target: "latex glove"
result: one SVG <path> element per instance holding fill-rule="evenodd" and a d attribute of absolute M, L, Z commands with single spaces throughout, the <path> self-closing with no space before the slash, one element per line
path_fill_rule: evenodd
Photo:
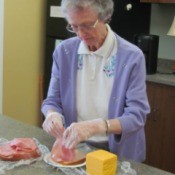
<path fill-rule="evenodd" d="M 53 159 L 54 160 L 57 162 L 65 161 L 68 162 L 72 161 L 75 157 L 75 149 L 66 149 L 62 144 L 62 139 L 57 139 L 54 144 L 51 151 L 51 156 Z"/>
<path fill-rule="evenodd" d="M 42 126 L 45 131 L 52 136 L 58 139 L 62 138 L 62 137 L 64 130 L 62 116 L 60 113 L 56 112 L 51 112 L 49 113 L 48 113 L 44 122 Z"/>
<path fill-rule="evenodd" d="M 62 144 L 68 149 L 72 149 L 76 147 L 76 145 L 82 141 L 86 140 L 91 137 L 95 135 L 101 134 L 105 134 L 107 129 L 106 123 L 105 120 L 101 119 L 97 119 L 93 120 L 85 121 L 77 123 L 73 123 L 64 131 L 63 136 Z"/>

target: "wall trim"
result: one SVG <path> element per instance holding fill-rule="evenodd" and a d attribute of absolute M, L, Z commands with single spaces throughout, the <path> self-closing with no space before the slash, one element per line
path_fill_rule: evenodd
<path fill-rule="evenodd" d="M 0 0 L 0 114 L 4 113 L 3 112 L 3 44 L 4 28 L 4 0 Z"/>

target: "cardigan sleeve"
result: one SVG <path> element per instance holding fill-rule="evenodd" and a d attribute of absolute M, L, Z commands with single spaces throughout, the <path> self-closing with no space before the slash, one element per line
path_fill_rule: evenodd
<path fill-rule="evenodd" d="M 128 81 L 126 90 L 124 110 L 122 115 L 118 117 L 119 122 L 120 121 L 122 128 L 122 134 L 120 135 L 115 135 L 115 140 L 119 143 L 121 142 L 130 136 L 134 134 L 139 130 L 143 128 L 146 122 L 147 115 L 150 111 L 146 90 L 146 72 L 145 59 L 143 53 L 140 51 L 138 51 L 134 53 L 133 57 L 135 61 L 130 70 L 128 73 Z"/>
<path fill-rule="evenodd" d="M 48 90 L 47 98 L 43 101 L 41 110 L 45 116 L 48 110 L 53 110 L 62 114 L 63 114 L 61 99 L 60 90 L 60 85 L 59 68 L 58 59 L 60 59 L 59 52 L 61 50 L 61 46 L 58 46 L 54 52 L 53 55 L 53 62 L 51 76 L 50 82 Z"/>

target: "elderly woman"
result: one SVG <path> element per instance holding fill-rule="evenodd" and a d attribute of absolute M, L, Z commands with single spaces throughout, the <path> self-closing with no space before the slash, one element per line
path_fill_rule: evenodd
<path fill-rule="evenodd" d="M 97 146 L 104 145 L 112 152 L 120 156 L 142 162 L 145 158 L 145 136 L 144 127 L 146 120 L 146 116 L 149 112 L 149 106 L 147 98 L 145 80 L 146 76 L 144 55 L 140 49 L 125 40 L 112 31 L 109 25 L 107 24 L 110 20 L 113 13 L 113 0 L 62 0 L 61 7 L 66 19 L 68 23 L 66 29 L 71 32 L 75 33 L 77 36 L 63 41 L 55 50 L 53 56 L 53 63 L 51 79 L 47 97 L 42 104 L 42 111 L 46 118 L 43 124 L 43 128 L 51 135 L 58 139 L 61 138 L 65 147 L 69 149 L 75 148 L 78 143 L 85 140 L 92 143 Z"/>

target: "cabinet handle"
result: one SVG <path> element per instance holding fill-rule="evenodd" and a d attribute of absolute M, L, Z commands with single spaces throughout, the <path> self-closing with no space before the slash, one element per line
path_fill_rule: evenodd
<path fill-rule="evenodd" d="M 153 112 L 157 112 L 157 108 L 156 110 L 154 107 Z"/>
<path fill-rule="evenodd" d="M 156 108 L 154 108 L 150 111 L 152 112 L 148 115 L 147 120 L 156 122 L 157 120 L 157 113 L 158 109 Z"/>
<path fill-rule="evenodd" d="M 154 108 L 153 111 L 154 115 L 153 113 L 153 121 L 157 121 L 157 113 L 158 109 L 156 108 Z"/>

